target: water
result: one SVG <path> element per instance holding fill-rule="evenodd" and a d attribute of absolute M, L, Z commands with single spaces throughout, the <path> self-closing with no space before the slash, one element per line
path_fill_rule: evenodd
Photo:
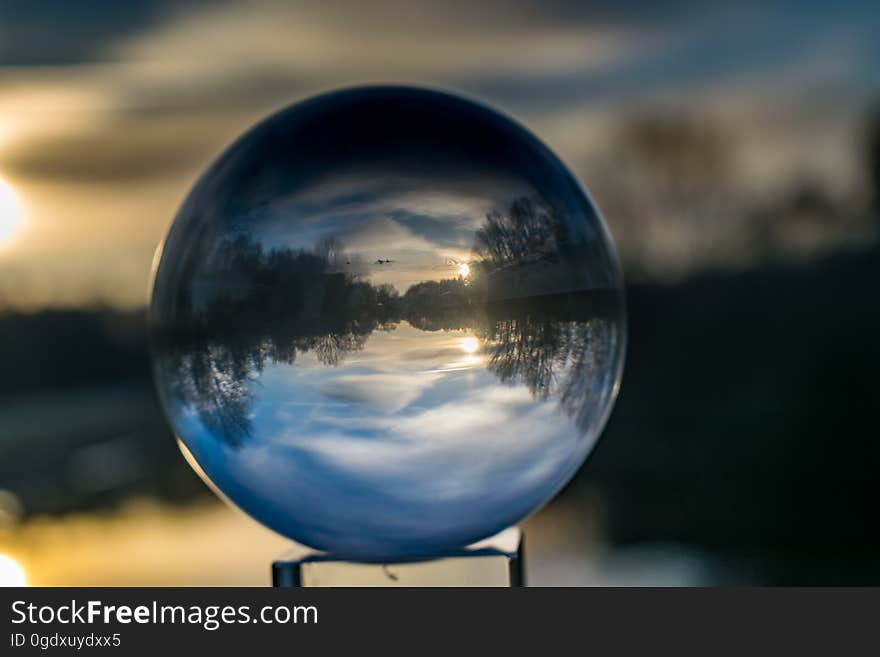
<path fill-rule="evenodd" d="M 612 406 L 620 377 L 625 339 L 625 321 L 618 261 L 598 212 L 562 164 L 528 132 L 489 109 L 446 95 L 404 88 L 365 88 L 321 96 L 271 116 L 230 147 L 198 182 L 181 209 L 166 240 L 156 276 L 150 317 L 156 378 L 162 402 L 174 430 L 204 476 L 231 501 L 274 530 L 310 546 L 359 559 L 403 558 L 448 550 L 491 535 L 536 510 L 567 482 L 593 448 Z"/>

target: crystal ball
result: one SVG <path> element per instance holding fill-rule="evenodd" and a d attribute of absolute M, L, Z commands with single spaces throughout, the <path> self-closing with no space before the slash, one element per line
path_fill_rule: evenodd
<path fill-rule="evenodd" d="M 309 547 L 357 560 L 407 559 L 454 550 L 499 532 L 544 505 L 576 472 L 596 443 L 617 395 L 625 347 L 625 314 L 621 272 L 613 244 L 597 209 L 562 162 L 528 130 L 490 108 L 446 93 L 403 87 L 368 87 L 330 92 L 293 105 L 265 119 L 233 143 L 202 175 L 181 207 L 165 239 L 154 275 L 150 314 L 153 367 L 161 402 L 186 458 L 215 491 L 270 528 Z"/>

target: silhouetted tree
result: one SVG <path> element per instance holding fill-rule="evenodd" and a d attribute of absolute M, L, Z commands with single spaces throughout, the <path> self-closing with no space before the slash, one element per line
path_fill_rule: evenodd
<path fill-rule="evenodd" d="M 543 258 L 553 258 L 559 253 L 562 225 L 549 206 L 533 198 L 523 197 L 515 200 L 506 214 L 496 211 L 490 212 L 481 228 L 476 231 L 474 250 L 478 256 L 495 268 L 518 265 Z"/>

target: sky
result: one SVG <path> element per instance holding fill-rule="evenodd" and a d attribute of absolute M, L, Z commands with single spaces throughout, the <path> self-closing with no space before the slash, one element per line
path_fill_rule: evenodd
<path fill-rule="evenodd" d="M 270 2 L 149 2 L 0 0 L 0 306 L 34 307 L 102 303 L 138 308 L 146 303 L 152 256 L 190 186 L 208 163 L 241 132 L 271 111 L 319 92 L 342 86 L 386 82 L 433 86 L 482 100 L 523 122 L 563 158 L 602 205 L 603 180 L 616 174 L 615 136 L 621 122 L 637 114 L 670 112 L 708 117 L 735 135 L 737 182 L 744 196 L 760 197 L 798 176 L 814 176 L 842 194 L 859 182 L 858 129 L 867 109 L 880 95 L 880 44 L 874 34 L 880 11 L 874 2 L 671 2 L 660 8 L 645 0 L 578 2 L 571 0 L 490 0 L 483 3 L 417 0 Z M 702 236 L 671 221 L 661 224 L 663 239 L 651 240 L 658 264 L 681 270 L 681 243 L 691 239 L 700 250 Z M 641 230 L 609 212 L 605 214 L 625 261 Z"/>

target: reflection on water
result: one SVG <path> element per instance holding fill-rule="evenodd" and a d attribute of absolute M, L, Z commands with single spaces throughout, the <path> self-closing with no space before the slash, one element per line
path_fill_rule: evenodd
<path fill-rule="evenodd" d="M 175 222 L 158 270 L 151 314 L 157 379 L 164 406 L 178 435 L 211 482 L 235 503 L 272 528 L 309 545 L 362 558 L 412 555 L 458 546 L 492 534 L 537 508 L 567 481 L 590 451 L 610 410 L 620 373 L 624 335 L 619 271 L 598 215 L 556 159 L 518 127 L 483 109 L 445 96 L 396 89 L 339 93 L 275 116 L 229 150 L 195 189 Z"/>

